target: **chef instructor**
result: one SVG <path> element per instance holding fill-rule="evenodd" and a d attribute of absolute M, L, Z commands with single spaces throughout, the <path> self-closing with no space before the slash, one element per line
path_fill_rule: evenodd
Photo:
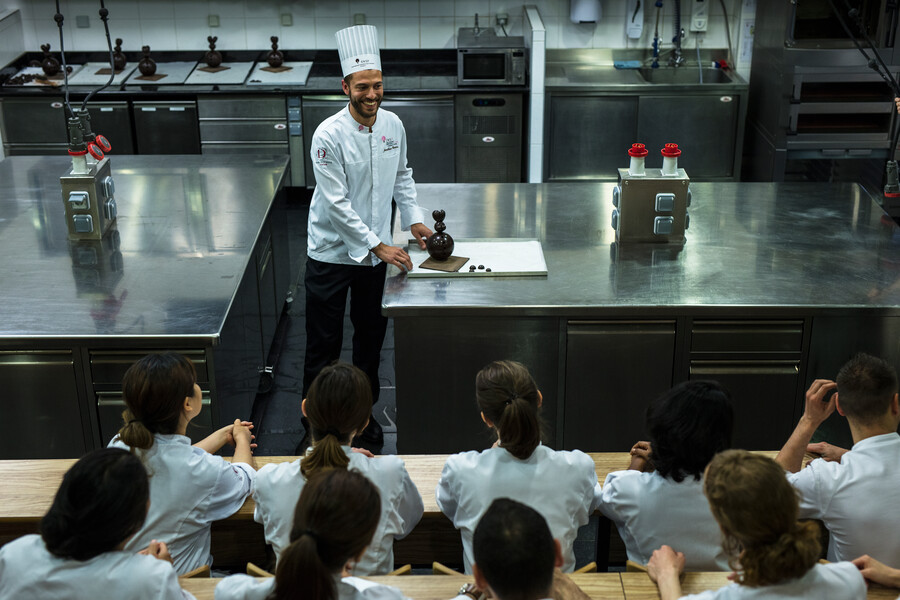
<path fill-rule="evenodd" d="M 423 249 L 431 230 L 423 224 L 423 211 L 418 207 L 412 171 L 407 164 L 407 146 L 405 128 L 395 113 L 379 109 L 383 94 L 382 72 L 375 26 L 363 25 L 342 29 L 335 34 L 343 75 L 342 90 L 350 99 L 346 107 L 320 124 L 313 136 L 310 150 L 316 181 L 308 219 L 308 257 L 305 274 L 307 339 L 304 370 L 303 393 L 304 399 L 317 373 L 340 356 L 343 336 L 343 321 L 348 290 L 350 294 L 350 316 L 353 327 L 352 362 L 366 373 L 370 382 L 374 404 L 379 398 L 379 361 L 388 321 L 381 311 L 387 263 L 410 271 L 413 267 L 409 254 L 402 248 L 391 245 L 392 198 L 396 203 L 402 229 L 410 231 Z M 372 417 L 364 431 L 356 436 L 369 446 L 383 446 L 382 426 Z"/>

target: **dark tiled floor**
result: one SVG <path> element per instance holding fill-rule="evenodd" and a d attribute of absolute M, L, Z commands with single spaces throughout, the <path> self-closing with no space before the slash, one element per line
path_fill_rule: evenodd
<path fill-rule="evenodd" d="M 255 454 L 268 456 L 293 455 L 304 434 L 300 410 L 306 337 L 304 324 L 305 296 L 303 277 L 305 270 L 308 203 L 300 200 L 290 202 L 287 212 L 292 266 L 299 265 L 299 278 L 292 287 L 294 301 L 289 304 L 283 316 L 272 351 L 275 365 L 274 377 L 269 390 L 258 395 L 254 405 L 253 413 L 258 447 Z M 374 416 L 382 426 L 385 434 L 385 443 L 382 449 L 370 448 L 383 454 L 396 454 L 395 401 L 393 327 L 390 320 L 382 352 L 380 372 L 381 390 L 379 402 L 374 406 Z M 348 310 L 345 316 L 345 333 L 341 359 L 350 363 L 352 331 Z"/>

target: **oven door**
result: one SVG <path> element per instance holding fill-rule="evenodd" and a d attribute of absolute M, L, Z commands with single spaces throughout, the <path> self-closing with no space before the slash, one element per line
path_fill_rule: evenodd
<path fill-rule="evenodd" d="M 512 83 L 510 73 L 511 69 L 510 60 L 510 51 L 506 49 L 458 49 L 458 84 L 463 85 L 508 85 Z"/>
<path fill-rule="evenodd" d="M 857 4 L 857 18 L 851 18 L 844 9 L 843 2 L 833 2 L 840 14 L 836 13 L 829 0 L 804 0 L 793 3 L 787 34 L 787 43 L 789 47 L 804 48 L 853 48 L 854 44 L 844 28 L 846 24 L 854 36 L 865 46 L 865 37 L 869 37 L 879 50 L 894 49 L 898 24 L 898 8 L 889 0 L 860 0 Z M 865 36 L 857 26 L 857 20 L 865 27 Z"/>

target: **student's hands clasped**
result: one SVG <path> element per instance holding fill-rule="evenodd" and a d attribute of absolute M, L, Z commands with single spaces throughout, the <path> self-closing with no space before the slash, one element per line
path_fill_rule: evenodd
<path fill-rule="evenodd" d="M 234 423 L 221 429 L 225 436 L 224 441 L 227 445 L 236 446 L 238 441 L 246 441 L 249 445 L 251 449 L 257 447 L 257 444 L 252 441 L 256 438 L 251 432 L 254 426 L 252 422 L 236 419 Z"/>
<path fill-rule="evenodd" d="M 654 470 L 652 465 L 651 458 L 652 450 L 651 443 L 646 441 L 639 441 L 630 449 L 631 461 L 628 470 L 633 470 L 646 472 Z"/>
<path fill-rule="evenodd" d="M 165 543 L 153 539 L 146 549 L 140 551 L 136 554 L 144 555 L 148 555 L 158 559 L 172 563 L 172 558 Z"/>

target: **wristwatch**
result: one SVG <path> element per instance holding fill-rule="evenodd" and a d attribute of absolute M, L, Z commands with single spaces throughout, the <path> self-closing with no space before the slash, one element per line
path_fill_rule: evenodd
<path fill-rule="evenodd" d="M 462 585 L 458 593 L 460 595 L 466 595 L 470 597 L 474 600 L 478 600 L 477 590 L 478 590 L 477 586 L 473 583 L 467 583 Z"/>

